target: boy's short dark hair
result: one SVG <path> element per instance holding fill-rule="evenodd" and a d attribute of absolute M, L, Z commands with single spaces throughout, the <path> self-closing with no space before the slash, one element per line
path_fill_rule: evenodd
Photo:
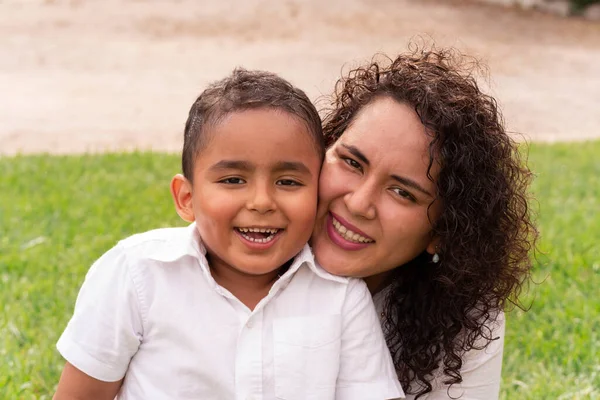
<path fill-rule="evenodd" d="M 288 112 L 303 121 L 312 137 L 319 155 L 323 160 L 325 149 L 320 117 L 315 107 L 303 91 L 293 86 L 289 82 L 273 73 L 262 71 L 251 71 L 240 68 L 236 68 L 228 77 L 210 84 L 200 95 L 192 105 L 185 127 L 182 157 L 182 168 L 184 176 L 191 181 L 193 177 L 193 170 L 195 158 L 206 144 L 206 129 L 218 123 L 225 117 L 231 113 L 260 108 L 269 108 Z"/>

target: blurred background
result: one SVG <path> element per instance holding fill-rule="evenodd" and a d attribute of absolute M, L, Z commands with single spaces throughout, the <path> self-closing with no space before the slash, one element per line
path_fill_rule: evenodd
<path fill-rule="evenodd" d="M 600 400 L 600 139 L 600 2 L 591 0 L 288 0 L 272 1 L 250 0 L 0 0 L 0 303 L 0 400 L 51 400 L 64 363 L 54 346 L 71 316 L 77 293 L 91 263 L 122 238 L 150 229 L 184 224 L 174 211 L 167 183 L 179 171 L 183 129 L 190 105 L 209 81 L 225 77 L 236 65 L 279 72 L 323 104 L 342 71 L 369 60 L 377 51 L 393 56 L 406 50 L 409 43 L 453 46 L 489 64 L 490 79 L 480 81 L 485 91 L 495 96 L 516 139 L 529 139 L 532 145 L 520 147 L 534 173 L 531 207 L 541 233 L 532 279 L 523 291 L 522 303 L 527 312 L 517 309 L 508 313 L 500 400 Z"/>
<path fill-rule="evenodd" d="M 340 72 L 372 57 L 378 51 L 392 56 L 406 50 L 409 40 L 456 47 L 488 63 L 491 74 L 488 91 L 499 99 L 509 129 L 536 141 L 564 141 L 600 137 L 600 23 L 593 20 L 600 6 L 583 7 L 594 1 L 519 0 L 458 1 L 400 0 L 313 0 L 251 1 L 147 0 L 0 0 L 0 105 L 0 154 L 43 152 L 63 153 L 131 149 L 180 150 L 183 127 L 190 104 L 209 81 L 222 77 L 237 66 L 275 71 L 305 90 L 313 100 L 330 93 Z M 559 14 L 577 13 L 567 19 Z M 507 8 L 494 3 L 513 4 Z"/>

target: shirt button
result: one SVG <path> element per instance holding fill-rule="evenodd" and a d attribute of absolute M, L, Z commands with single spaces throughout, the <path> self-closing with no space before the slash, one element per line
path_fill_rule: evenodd
<path fill-rule="evenodd" d="M 252 329 L 254 325 L 252 321 L 251 320 L 246 323 L 246 327 L 249 329 Z M 251 400 L 251 396 L 247 398 L 249 399 L 250 400 Z"/>

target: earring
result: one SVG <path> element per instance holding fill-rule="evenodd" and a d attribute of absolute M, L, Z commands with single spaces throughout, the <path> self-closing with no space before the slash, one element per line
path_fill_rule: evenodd
<path fill-rule="evenodd" d="M 437 252 L 435 253 L 434 254 L 432 258 L 432 262 L 434 263 L 438 263 L 440 260 L 439 254 Z"/>

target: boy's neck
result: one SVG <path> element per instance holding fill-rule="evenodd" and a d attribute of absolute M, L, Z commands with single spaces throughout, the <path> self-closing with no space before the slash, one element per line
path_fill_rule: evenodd
<path fill-rule="evenodd" d="M 267 296 L 273 284 L 285 270 L 285 266 L 277 269 L 267 274 L 259 275 L 246 274 L 235 269 L 221 260 L 207 255 L 208 262 L 213 279 L 221 286 L 226 289 L 251 310 L 253 310 L 260 301 Z"/>

